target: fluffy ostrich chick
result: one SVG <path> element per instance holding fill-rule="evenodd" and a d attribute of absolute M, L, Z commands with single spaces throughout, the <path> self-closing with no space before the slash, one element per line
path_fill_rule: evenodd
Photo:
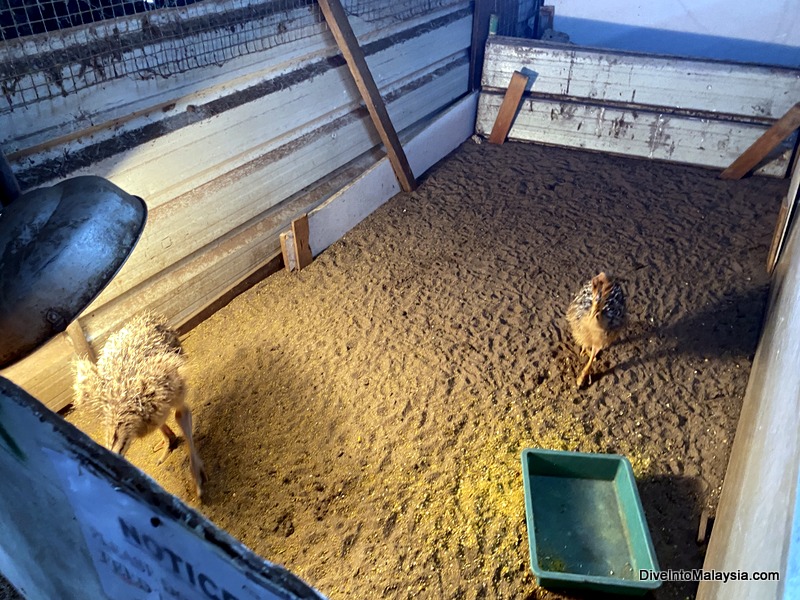
<path fill-rule="evenodd" d="M 582 355 L 588 355 L 588 362 L 578 377 L 576 386 L 580 387 L 589 375 L 591 366 L 598 353 L 618 339 L 626 324 L 626 299 L 624 291 L 618 282 L 602 272 L 584 284 L 571 303 L 567 312 L 567 318 L 574 338 L 580 347 Z"/>
<path fill-rule="evenodd" d="M 165 422 L 174 409 L 176 421 L 183 433 L 188 445 L 191 471 L 196 487 L 197 497 L 201 498 L 206 475 L 192 437 L 192 414 L 186 402 L 186 383 L 181 371 L 186 359 L 183 353 L 177 333 L 168 327 L 164 319 L 147 314 L 134 318 L 118 331 L 110 336 L 100 354 L 96 365 L 89 359 L 79 359 L 76 365 L 76 377 L 74 387 L 76 405 L 84 405 L 101 415 L 105 427 L 108 447 L 123 456 L 133 441 L 159 429 L 168 440 L 159 464 L 163 461 L 177 442 L 177 438 Z"/>

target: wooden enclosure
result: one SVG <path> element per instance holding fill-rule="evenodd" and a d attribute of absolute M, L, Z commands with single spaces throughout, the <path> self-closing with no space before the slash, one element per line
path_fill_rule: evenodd
<path fill-rule="evenodd" d="M 309 260 L 400 189 L 353 78 L 315 2 L 223 0 L 141 15 L 0 43 L 0 75 L 5 91 L 0 110 L 0 146 L 27 190 L 79 174 L 101 175 L 148 202 L 149 219 L 140 243 L 117 277 L 67 332 L 2 374 L 55 411 L 71 403 L 74 356 L 94 351 L 131 315 L 149 310 L 164 314 L 174 326 L 188 326 L 281 263 L 281 233 L 289 268 L 300 262 L 291 240 L 302 231 Z M 721 169 L 729 165 L 800 99 L 800 70 L 633 53 L 492 36 L 488 42 L 480 96 L 470 93 L 470 56 L 476 54 L 472 3 L 462 0 L 402 0 L 396 3 L 351 4 L 348 16 L 408 157 L 411 172 L 418 177 L 472 133 L 490 136 L 514 72 L 528 78 L 508 138 Z M 706 567 L 721 570 L 779 569 L 797 581 L 797 489 L 800 460 L 796 440 L 800 380 L 791 366 L 800 346 L 797 327 L 800 245 L 796 226 L 786 235 L 785 251 L 776 268 L 768 317 L 750 380 Z M 270 590 L 269 578 L 285 576 L 162 494 L 115 457 L 91 455 L 99 450 L 0 380 L 3 396 L 15 398 L 0 427 L 0 470 L 24 483 L 19 465 L 28 460 L 56 482 L 32 499 L 36 511 L 57 505 L 64 525 L 57 533 L 75 542 L 81 562 L 99 561 L 73 519 L 90 522 L 89 501 L 80 470 L 86 467 L 108 501 L 130 509 L 131 497 L 147 496 L 132 512 L 146 525 L 152 514 L 173 517 L 174 536 L 190 547 L 202 532 L 211 563 L 224 552 L 246 567 L 227 574 L 233 582 L 254 570 L 257 583 Z M 54 590 L 52 582 L 30 577 L 38 563 L 31 551 L 14 558 L 0 547 L 0 563 L 20 569 L 10 575 L 55 596 L 73 593 L 71 581 Z M 755 174 L 778 177 L 798 172 L 796 132 L 755 168 Z M 767 589 L 742 583 L 701 585 L 700 598 L 748 598 L 767 590 L 788 597 L 784 582 Z M 522 1 L 512 22 L 521 30 L 534 3 Z M 93 578 L 84 587 L 99 596 L 107 583 Z M 16 496 L 7 500 L 8 515 L 29 500 Z M 6 535 L 24 537 L 15 524 L 0 523 Z M 287 574 L 302 598 L 317 596 Z M 110 487 L 111 476 L 127 479 L 121 491 Z M 36 434 L 17 443 L 14 432 L 28 429 Z M 796 204 L 797 182 L 786 203 Z"/>
<path fill-rule="evenodd" d="M 146 201 L 150 215 L 140 243 L 120 273 L 79 319 L 80 328 L 95 349 L 130 315 L 149 309 L 163 314 L 175 325 L 187 324 L 240 286 L 276 265 L 280 249 L 279 234 L 294 220 L 381 159 L 380 139 L 364 109 L 360 94 L 315 3 L 295 2 L 291 11 L 285 2 L 228 0 L 127 17 L 61 33 L 9 41 L 0 45 L 0 63 L 6 64 L 6 100 L 0 111 L 0 143 L 24 188 L 45 185 L 63 177 L 86 173 L 103 176 Z M 399 3 L 354 3 L 349 17 L 396 129 L 402 131 L 445 108 L 467 91 L 473 14 L 468 2 L 407 0 Z M 63 335 L 31 357 L 4 373 L 55 410 L 70 402 L 72 344 Z M 183 45 L 144 33 L 178 27 L 190 32 L 194 22 L 211 23 L 211 27 L 183 38 Z M 125 52 L 96 55 L 98 47 L 120 38 L 131 40 Z M 56 57 L 69 57 L 56 78 L 49 63 Z M 10 78 L 21 64 L 36 66 L 28 75 Z M 52 44 L 66 49 L 57 54 Z"/>

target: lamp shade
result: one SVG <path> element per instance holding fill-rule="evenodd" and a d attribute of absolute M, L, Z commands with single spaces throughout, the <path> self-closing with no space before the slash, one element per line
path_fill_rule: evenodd
<path fill-rule="evenodd" d="M 120 269 L 140 237 L 146 220 L 147 210 L 143 199 L 127 193 L 103 177 L 81 176 L 65 180 L 55 185 L 26 192 L 2 209 L 0 216 L 0 369 L 24 357 L 60 332 L 87 307 Z"/>

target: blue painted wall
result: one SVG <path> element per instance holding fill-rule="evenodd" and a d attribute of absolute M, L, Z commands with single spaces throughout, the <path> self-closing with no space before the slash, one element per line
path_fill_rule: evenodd
<path fill-rule="evenodd" d="M 610 0 L 601 3 L 596 0 L 547 0 L 547 4 L 555 5 L 555 29 L 567 33 L 573 42 L 583 45 L 664 54 L 672 54 L 744 62 L 751 62 L 800 68 L 800 0 L 690 0 L 652 0 L 648 1 Z"/>

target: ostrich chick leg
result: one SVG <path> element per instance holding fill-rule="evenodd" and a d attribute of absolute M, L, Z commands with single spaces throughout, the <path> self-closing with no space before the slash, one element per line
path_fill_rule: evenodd
<path fill-rule="evenodd" d="M 577 387 L 580 388 L 589 373 L 590 368 L 596 356 L 601 349 L 597 347 L 592 347 L 591 351 L 589 355 L 589 359 L 586 365 L 577 380 Z"/>
<path fill-rule="evenodd" d="M 154 452 L 161 448 L 163 444 L 164 449 L 160 457 L 157 462 L 157 464 L 163 463 L 169 455 L 172 450 L 177 447 L 179 441 L 177 436 L 166 423 L 160 426 L 160 430 L 164 436 L 165 440 L 153 447 Z"/>
<path fill-rule="evenodd" d="M 192 431 L 192 415 L 188 406 L 185 404 L 175 410 L 175 418 L 185 437 L 189 448 L 190 468 L 195 481 L 197 497 L 202 500 L 203 486 L 207 481 L 207 477 L 203 463 L 200 458 L 194 443 Z"/>

